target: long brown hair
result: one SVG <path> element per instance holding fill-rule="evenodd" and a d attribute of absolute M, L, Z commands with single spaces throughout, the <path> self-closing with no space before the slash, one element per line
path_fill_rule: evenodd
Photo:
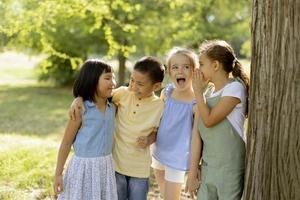
<path fill-rule="evenodd" d="M 246 73 L 245 73 L 243 68 L 241 64 L 237 59 L 234 52 L 233 48 L 225 41 L 221 40 L 209 40 L 211 41 L 206 41 L 201 44 L 200 49 L 200 54 L 205 54 L 207 55 L 209 59 L 218 61 L 222 64 L 223 68 L 227 73 L 231 73 L 233 77 L 238 78 L 242 80 L 246 88 L 247 95 L 246 110 L 246 116 L 248 113 L 248 94 L 249 90 L 250 80 Z"/>

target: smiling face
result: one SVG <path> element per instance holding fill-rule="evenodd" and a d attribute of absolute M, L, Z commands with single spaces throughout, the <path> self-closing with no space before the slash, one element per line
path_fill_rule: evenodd
<path fill-rule="evenodd" d="M 189 89 L 191 87 L 192 83 L 192 77 L 193 65 L 191 61 L 186 55 L 180 54 L 176 54 L 170 59 L 169 66 L 169 73 L 170 77 L 176 88 L 180 89 L 181 90 Z"/>
<path fill-rule="evenodd" d="M 114 73 L 110 72 L 103 72 L 100 76 L 98 82 L 97 93 L 98 97 L 103 98 L 108 98 L 112 96 L 112 91 L 115 87 L 116 85 Z"/>
<path fill-rule="evenodd" d="M 133 92 L 137 98 L 143 98 L 150 97 L 156 90 L 160 89 L 161 83 L 153 83 L 148 74 L 147 73 L 143 73 L 137 70 L 133 70 L 133 71 L 131 75 L 129 86 L 129 90 Z"/>

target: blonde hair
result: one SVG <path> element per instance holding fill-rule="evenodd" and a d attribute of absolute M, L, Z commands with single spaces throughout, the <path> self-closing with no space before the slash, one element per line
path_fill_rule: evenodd
<path fill-rule="evenodd" d="M 179 47 L 175 47 L 171 49 L 167 56 L 166 60 L 167 70 L 169 70 L 170 66 L 170 64 L 171 58 L 178 54 L 186 56 L 190 61 L 192 64 L 193 69 L 198 68 L 199 68 L 199 62 L 198 55 L 193 51 L 185 48 Z"/>

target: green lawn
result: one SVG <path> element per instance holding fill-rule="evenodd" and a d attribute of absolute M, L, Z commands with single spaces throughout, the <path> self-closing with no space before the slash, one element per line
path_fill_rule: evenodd
<path fill-rule="evenodd" d="M 52 191 L 51 189 L 52 175 L 54 170 L 57 150 L 58 146 L 56 142 L 38 137 L 30 136 L 24 136 L 17 134 L 1 134 L 0 145 L 0 186 L 0 199 L 49 199 Z"/>
<path fill-rule="evenodd" d="M 67 117 L 67 110 L 72 100 L 72 93 L 71 89 L 59 88 L 55 88 L 47 86 L 30 85 L 16 86 L 2 86 L 0 88 L 0 106 L 1 110 L 0 115 L 0 132 L 5 132 L 23 134 L 31 134 L 43 136 L 49 135 L 55 133 L 60 133 L 63 131 L 62 126 L 66 123 Z"/>
<path fill-rule="evenodd" d="M 0 199 L 49 199 L 50 197 L 52 178 L 55 168 L 56 156 L 60 139 L 63 133 L 67 118 L 67 110 L 72 99 L 71 93 L 71 89 L 54 88 L 45 86 L 30 85 L 16 86 L 2 86 L 0 88 L 0 154 Z"/>
<path fill-rule="evenodd" d="M 0 199 L 7 200 L 15 199 L 17 200 L 24 199 L 28 200 L 35 199 L 51 199 L 53 174 L 54 174 L 57 153 L 60 140 L 63 134 L 65 125 L 68 118 L 67 114 L 67 110 L 73 98 L 71 88 L 57 88 L 44 84 L 40 84 L 36 82 L 32 62 L 23 55 L 11 54 L 0 54 L 0 155 Z"/>

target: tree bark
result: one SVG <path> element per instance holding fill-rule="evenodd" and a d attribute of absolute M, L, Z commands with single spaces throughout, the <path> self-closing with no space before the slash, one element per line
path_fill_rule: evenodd
<path fill-rule="evenodd" d="M 252 48 L 251 71 L 250 106 L 249 124 L 247 138 L 247 163 L 244 199 L 249 200 L 300 200 L 300 32 L 300 0 L 253 0 L 252 11 Z"/>
<path fill-rule="evenodd" d="M 124 85 L 125 78 L 126 64 L 126 58 L 121 51 L 120 53 L 119 51 L 118 58 L 119 65 L 118 80 L 118 84 L 119 86 Z"/>

